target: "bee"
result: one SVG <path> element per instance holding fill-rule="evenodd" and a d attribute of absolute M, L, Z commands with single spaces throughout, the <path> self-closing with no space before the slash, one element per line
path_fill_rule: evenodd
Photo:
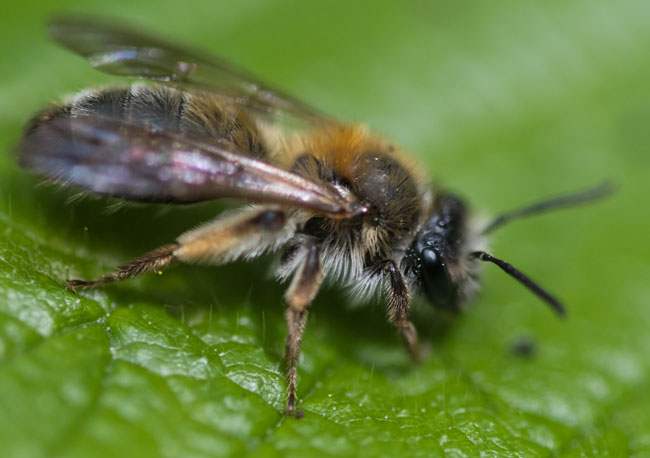
<path fill-rule="evenodd" d="M 495 229 L 512 220 L 556 208 L 593 200 L 609 193 L 608 185 L 542 202 L 502 215 L 486 225 L 471 215 L 463 199 L 432 184 L 419 166 L 396 146 L 359 125 L 345 124 L 263 83 L 254 76 L 218 58 L 207 56 L 114 24 L 94 19 L 69 17 L 52 20 L 48 30 L 55 41 L 87 59 L 94 68 L 107 73 L 142 80 L 123 86 L 86 90 L 61 103 L 52 104 L 32 119 L 18 147 L 19 164 L 52 181 L 127 201 L 185 204 L 223 198 L 241 199 L 246 205 L 180 235 L 174 243 L 159 247 L 94 280 L 69 280 L 66 285 L 72 290 L 95 287 L 162 270 L 176 262 L 215 265 L 258 257 L 267 252 L 281 252 L 274 272 L 279 280 L 289 281 L 285 296 L 287 332 L 285 355 L 288 389 L 285 414 L 297 416 L 297 364 L 309 307 L 325 280 L 339 282 L 350 290 L 352 299 L 363 303 L 378 295 L 386 304 L 388 321 L 394 325 L 413 361 L 419 358 L 418 335 L 409 315 L 413 294 L 422 294 L 433 306 L 459 313 L 477 291 L 481 262 L 493 263 L 526 287 L 562 316 L 564 308 L 560 301 L 510 264 L 487 253 L 486 238 Z"/>

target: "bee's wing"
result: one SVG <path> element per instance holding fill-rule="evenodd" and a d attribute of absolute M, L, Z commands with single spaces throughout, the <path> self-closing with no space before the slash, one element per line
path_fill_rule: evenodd
<path fill-rule="evenodd" d="M 167 84 L 210 91 L 258 112 L 278 116 L 288 116 L 312 123 L 334 122 L 333 120 L 304 103 L 269 87 L 245 71 L 217 58 L 177 46 L 121 26 L 95 19 L 81 18 L 56 18 L 49 23 L 49 32 L 54 40 L 88 60 L 94 68 L 109 74 L 153 80 Z"/>
<path fill-rule="evenodd" d="M 98 194 L 145 202 L 189 203 L 220 198 L 240 198 L 261 203 L 277 203 L 302 208 L 337 219 L 350 217 L 363 211 L 363 207 L 343 197 L 332 188 L 320 185 L 295 174 L 233 151 L 231 147 L 209 139 L 197 140 L 176 132 L 156 131 L 141 125 L 130 124 L 114 118 L 93 115 L 76 117 L 62 116 L 47 120 L 32 127 L 25 135 L 18 149 L 20 164 L 58 182 L 84 188 Z"/>

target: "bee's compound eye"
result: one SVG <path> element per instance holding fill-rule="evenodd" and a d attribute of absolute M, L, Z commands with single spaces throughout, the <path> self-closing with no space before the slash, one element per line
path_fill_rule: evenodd
<path fill-rule="evenodd" d="M 437 305 L 444 308 L 448 307 L 454 301 L 455 291 L 455 286 L 451 278 L 443 257 L 436 249 L 428 247 L 421 251 L 420 255 L 422 264 L 422 270 L 421 274 L 422 282 L 425 292 L 429 299 Z"/>

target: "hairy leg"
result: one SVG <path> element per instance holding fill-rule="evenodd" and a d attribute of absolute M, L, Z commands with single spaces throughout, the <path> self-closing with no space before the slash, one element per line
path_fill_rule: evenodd
<path fill-rule="evenodd" d="M 300 352 L 300 347 L 307 319 L 307 307 L 315 297 L 322 283 L 322 270 L 320 262 L 320 245 L 315 242 L 306 244 L 302 249 L 307 251 L 298 270 L 295 274 L 286 293 L 285 298 L 289 306 L 286 311 L 287 330 L 288 329 L 285 352 L 285 362 L 287 370 L 288 391 L 286 413 L 288 415 L 296 414 L 297 417 L 301 416 L 301 412 L 296 413 L 295 409 L 297 386 L 297 363 Z"/>
<path fill-rule="evenodd" d="M 384 267 L 388 280 L 387 284 L 388 314 L 389 321 L 397 328 L 411 359 L 416 363 L 419 359 L 419 347 L 417 331 L 415 327 L 409 318 L 411 299 L 410 291 L 402 274 L 394 261 L 391 260 L 386 262 Z"/>
<path fill-rule="evenodd" d="M 106 274 L 95 280 L 90 281 L 78 280 L 68 280 L 67 287 L 74 291 L 78 288 L 90 288 L 117 281 L 128 279 L 142 274 L 148 272 L 159 271 L 169 266 L 175 260 L 174 251 L 180 246 L 176 244 L 170 244 L 158 248 L 130 261 L 123 265 L 118 267 L 113 273 Z"/>
<path fill-rule="evenodd" d="M 181 235 L 176 244 L 169 244 L 149 252 L 119 267 L 113 272 L 91 281 L 79 280 L 68 280 L 68 287 L 73 290 L 77 288 L 91 288 L 116 281 L 125 280 L 149 272 L 161 270 L 168 267 L 174 261 L 190 263 L 224 264 L 243 256 L 254 257 L 282 242 L 292 234 L 293 229 L 285 213 L 279 210 L 254 208 L 220 217 L 213 221 Z"/>

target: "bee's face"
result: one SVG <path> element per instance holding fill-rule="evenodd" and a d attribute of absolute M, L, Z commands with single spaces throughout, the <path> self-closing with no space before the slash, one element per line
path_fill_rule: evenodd
<path fill-rule="evenodd" d="M 452 195 L 443 195 L 436 201 L 434 212 L 422 227 L 411 244 L 403 261 L 404 270 L 432 303 L 437 307 L 453 311 L 459 311 L 462 293 L 461 292 L 465 278 L 462 270 L 466 260 L 462 259 L 462 249 L 466 231 L 466 212 L 464 204 L 456 197 Z"/>

